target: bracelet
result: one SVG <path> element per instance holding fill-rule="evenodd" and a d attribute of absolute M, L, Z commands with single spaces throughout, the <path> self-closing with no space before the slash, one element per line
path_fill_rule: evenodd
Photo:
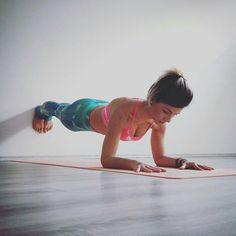
<path fill-rule="evenodd" d="M 187 163 L 187 159 L 179 158 L 177 158 L 176 161 L 176 168 L 178 168 L 182 166 L 186 161 Z"/>

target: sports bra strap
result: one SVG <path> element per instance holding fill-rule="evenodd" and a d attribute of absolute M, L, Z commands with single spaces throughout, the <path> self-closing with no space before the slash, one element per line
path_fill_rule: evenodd
<path fill-rule="evenodd" d="M 133 117 L 131 121 L 130 127 L 132 127 L 134 121 L 138 112 L 140 104 L 138 97 L 136 100 L 136 104 L 135 105 Z"/>

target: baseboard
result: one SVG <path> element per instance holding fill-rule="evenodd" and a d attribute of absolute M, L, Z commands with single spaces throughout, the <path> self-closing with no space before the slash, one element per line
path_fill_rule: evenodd
<path fill-rule="evenodd" d="M 0 156 L 0 160 L 6 159 L 19 158 L 42 158 L 46 157 L 45 158 L 51 157 L 52 158 L 61 158 L 65 157 L 74 158 L 99 158 L 99 156 L 98 154 L 90 155 L 83 155 L 80 154 L 76 155 L 24 155 L 26 156 L 21 155 L 17 156 L 18 155 L 10 156 Z M 168 156 L 179 157 L 192 158 L 190 157 L 197 158 L 202 158 L 206 157 L 209 158 L 232 157 L 236 157 L 236 153 L 193 153 L 174 154 L 169 153 L 171 154 L 165 154 Z M 131 157 L 137 157 L 144 158 L 149 157 L 151 156 L 150 152 L 149 154 L 123 154 L 119 153 L 118 156 Z"/>

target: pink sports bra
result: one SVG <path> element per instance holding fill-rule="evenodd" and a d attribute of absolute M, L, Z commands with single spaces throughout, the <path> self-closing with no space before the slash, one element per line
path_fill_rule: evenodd
<path fill-rule="evenodd" d="M 123 141 L 136 141 L 140 140 L 143 136 L 138 137 L 132 136 L 131 137 L 131 132 L 133 124 L 134 121 L 138 111 L 139 107 L 141 103 L 140 103 L 139 99 L 135 99 L 137 100 L 135 106 L 133 114 L 133 117 L 131 121 L 130 126 L 123 128 L 122 131 L 120 139 Z M 107 127 L 109 122 L 110 116 L 110 109 L 111 107 L 109 103 L 108 105 L 103 108 L 101 114 L 103 122 L 105 126 L 106 127 Z"/>

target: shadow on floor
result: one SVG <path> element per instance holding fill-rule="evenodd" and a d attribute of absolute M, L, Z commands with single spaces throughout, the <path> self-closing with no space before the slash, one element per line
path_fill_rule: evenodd
<path fill-rule="evenodd" d="M 26 111 L 11 118 L 0 123 L 0 143 L 2 143 L 14 135 L 20 132 L 30 126 L 31 126 L 33 115 L 33 109 L 34 111 L 33 107 L 32 109 Z"/>

